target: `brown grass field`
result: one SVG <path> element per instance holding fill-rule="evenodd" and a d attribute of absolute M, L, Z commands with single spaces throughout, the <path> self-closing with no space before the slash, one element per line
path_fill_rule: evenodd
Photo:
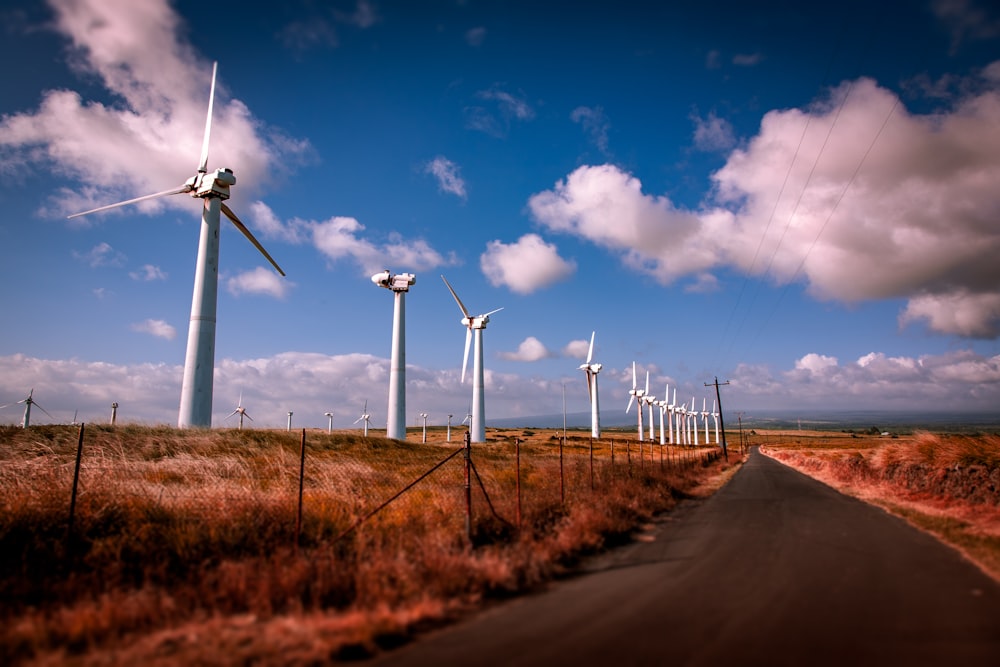
<path fill-rule="evenodd" d="M 843 492 L 884 508 L 956 548 L 988 574 L 1000 582 L 1000 434 L 972 435 L 948 433 L 915 432 L 911 435 L 886 436 L 792 430 L 788 431 L 760 431 L 752 439 L 767 454 Z"/>
<path fill-rule="evenodd" d="M 51 665 L 309 665 L 367 656 L 497 599 L 527 591 L 572 570 L 581 558 L 629 539 L 635 528 L 688 496 L 709 494 L 734 472 L 740 457 L 730 451 L 730 463 L 717 459 L 718 448 L 640 447 L 623 432 L 591 444 L 588 433 L 572 432 L 562 449 L 560 430 L 490 430 L 488 443 L 472 445 L 471 514 L 466 511 L 466 473 L 461 428 L 445 443 L 445 429 L 429 429 L 426 445 L 415 428 L 404 443 L 349 432 L 250 430 L 185 431 L 146 426 L 85 427 L 76 498 L 71 509 L 80 429 L 68 426 L 0 427 L 0 664 Z M 411 483 L 412 487 L 379 512 L 372 513 Z"/>

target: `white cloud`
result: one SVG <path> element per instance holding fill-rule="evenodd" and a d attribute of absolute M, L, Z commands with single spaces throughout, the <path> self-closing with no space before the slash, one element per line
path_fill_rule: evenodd
<path fill-rule="evenodd" d="M 476 27 L 468 30 L 465 34 L 465 40 L 470 46 L 477 47 L 481 46 L 485 40 L 487 32 L 486 28 L 482 27 Z"/>
<path fill-rule="evenodd" d="M 465 183 L 463 179 L 459 176 L 459 168 L 455 163 L 442 156 L 437 156 L 426 164 L 424 169 L 425 173 L 432 174 L 437 180 L 439 188 L 442 192 L 450 193 L 464 200 L 467 198 Z"/>
<path fill-rule="evenodd" d="M 810 373 L 820 373 L 829 368 L 837 366 L 838 362 L 836 357 L 827 356 L 814 353 L 811 353 L 804 356 L 795 362 L 795 368 L 798 370 L 804 370 Z"/>
<path fill-rule="evenodd" d="M 590 341 L 586 339 L 581 340 L 575 340 L 571 341 L 563 348 L 562 352 L 563 356 L 585 360 L 589 351 Z"/>
<path fill-rule="evenodd" d="M 506 286 L 516 293 L 527 294 L 565 279 L 576 271 L 576 262 L 560 258 L 556 245 L 545 243 L 543 239 L 535 234 L 526 234 L 513 244 L 505 244 L 497 240 L 488 243 L 486 252 L 479 258 L 482 271 L 493 286 Z"/>
<path fill-rule="evenodd" d="M 610 127 L 610 123 L 602 107 L 589 108 L 584 106 L 580 106 L 573 110 L 570 117 L 572 121 L 581 125 L 592 143 L 603 153 L 607 154 L 609 146 L 608 134 Z"/>
<path fill-rule="evenodd" d="M 101 242 L 90 250 L 84 253 L 74 251 L 73 255 L 75 258 L 85 262 L 92 268 L 105 267 L 103 266 L 118 267 L 123 266 L 127 258 L 124 254 L 114 250 L 112 246 L 105 242 Z"/>
<path fill-rule="evenodd" d="M 176 336 L 176 329 L 172 326 L 163 320 L 153 319 L 146 319 L 144 321 L 132 324 L 130 328 L 134 331 L 147 334 L 168 340 L 173 340 Z"/>
<path fill-rule="evenodd" d="M 154 265 L 146 264 L 142 266 L 140 271 L 130 272 L 129 275 L 133 280 L 144 281 L 165 280 L 168 274 L 159 267 Z"/>
<path fill-rule="evenodd" d="M 276 238 L 288 243 L 299 244 L 309 242 L 330 261 L 349 260 L 354 261 L 366 275 L 379 270 L 390 264 L 404 270 L 420 271 L 458 263 L 457 259 L 452 252 L 446 257 L 434 249 L 423 239 L 407 239 L 396 233 L 392 233 L 380 244 L 361 236 L 365 228 L 355 217 L 335 216 L 323 221 L 305 220 L 297 217 L 283 223 L 265 203 L 258 201 L 251 204 L 249 217 L 264 238 Z"/>
<path fill-rule="evenodd" d="M 703 151 L 710 152 L 728 150 L 732 148 L 736 143 L 732 126 L 727 120 L 718 117 L 714 112 L 710 112 L 706 119 L 693 114 L 692 119 L 695 123 L 694 142 L 695 147 Z"/>
<path fill-rule="evenodd" d="M 530 336 L 519 344 L 518 349 L 514 352 L 500 352 L 498 356 L 503 359 L 512 361 L 533 362 L 552 357 L 552 354 L 536 337 Z"/>
<path fill-rule="evenodd" d="M 534 118 L 535 113 L 522 94 L 518 95 L 508 92 L 496 85 L 491 88 L 477 92 L 476 97 L 483 101 L 496 103 L 496 109 L 478 105 L 470 106 L 465 109 L 466 127 L 500 138 L 505 137 L 509 131 L 512 121 L 528 121 Z"/>
<path fill-rule="evenodd" d="M 533 217 L 548 230 L 577 235 L 619 256 L 624 265 L 666 284 L 694 273 L 706 286 L 720 267 L 732 267 L 754 276 L 766 276 L 780 284 L 804 279 L 812 296 L 846 302 L 898 298 L 909 300 L 900 322 L 925 321 L 934 332 L 975 337 L 996 337 L 1000 296 L 1000 229 L 995 223 L 1000 197 L 994 184 L 1000 181 L 1000 81 L 982 77 L 963 89 L 979 91 L 957 99 L 951 106 L 928 115 L 909 114 L 895 95 L 866 78 L 843 83 L 808 108 L 771 111 L 764 116 L 758 134 L 730 154 L 725 165 L 712 175 L 716 188 L 699 210 L 678 209 L 667 197 L 643 192 L 640 180 L 613 165 L 581 166 L 550 190 L 533 195 L 527 204 Z"/>
<path fill-rule="evenodd" d="M 279 299 L 284 299 L 294 284 L 271 269 L 257 266 L 255 269 L 241 273 L 227 279 L 226 284 L 227 290 L 232 294 L 238 296 L 242 294 L 262 294 L 272 296 Z"/>
<path fill-rule="evenodd" d="M 60 215 L 181 185 L 195 170 L 200 152 L 209 90 L 211 65 L 197 56 L 191 46 L 179 36 L 187 29 L 166 0 L 137 3 L 124 0 L 52 0 L 53 28 L 72 42 L 71 66 L 86 75 L 96 75 L 107 90 L 122 103 L 109 106 L 67 90 L 47 90 L 37 111 L 11 114 L 0 120 L 1 169 L 46 169 L 80 182 L 75 191 L 57 190 L 46 205 L 45 213 Z M 252 192 L 265 181 L 264 177 L 308 151 L 308 143 L 288 139 L 253 117 L 243 102 L 226 98 L 224 67 L 217 92 L 212 130 L 211 166 L 228 165 L 235 169 L 241 192 Z M 148 212 L 166 205 L 191 209 L 190 197 L 173 196 L 136 204 L 135 209 Z"/>
<path fill-rule="evenodd" d="M 763 61 L 764 58 L 762 54 L 758 53 L 753 53 L 751 54 L 735 54 L 732 60 L 733 64 L 739 66 L 747 67 L 756 65 Z"/>

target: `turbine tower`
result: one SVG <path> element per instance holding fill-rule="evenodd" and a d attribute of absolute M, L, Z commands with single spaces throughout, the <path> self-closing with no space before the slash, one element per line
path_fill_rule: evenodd
<path fill-rule="evenodd" d="M 706 406 L 707 402 L 707 398 L 703 397 L 703 406 L 700 414 L 702 418 L 704 426 L 705 438 L 705 443 L 706 445 L 710 444 L 709 430 L 708 417 L 710 414 L 707 410 Z"/>
<path fill-rule="evenodd" d="M 19 401 L 9 404 L 0 407 L 2 409 L 13 406 L 14 405 L 23 404 L 25 407 L 21 424 L 22 428 L 28 428 L 30 425 L 30 419 L 31 409 L 33 405 L 50 417 L 54 419 L 46 410 L 33 399 L 33 387 L 27 397 Z"/>
<path fill-rule="evenodd" d="M 323 415 L 327 417 L 329 421 L 328 426 L 328 434 L 332 434 L 333 414 L 332 412 L 327 412 Z"/>
<path fill-rule="evenodd" d="M 219 168 L 211 172 L 207 170 L 210 133 L 212 120 L 217 67 L 214 63 L 200 162 L 196 174 L 179 187 L 96 208 L 69 216 L 71 218 L 156 198 L 177 194 L 188 194 L 203 201 L 202 221 L 196 267 L 190 320 L 179 410 L 178 428 L 211 427 L 218 283 L 218 268 L 220 232 L 220 213 L 225 215 L 263 255 L 283 277 L 284 272 L 231 209 L 224 202 L 230 195 L 230 187 L 237 182 L 231 168 Z"/>
<path fill-rule="evenodd" d="M 642 403 L 646 405 L 648 409 L 648 418 L 649 440 L 654 441 L 655 429 L 653 411 L 653 406 L 655 403 L 655 397 L 650 394 L 649 383 L 649 373 L 647 369 L 646 376 L 646 386 L 645 391 L 642 397 Z"/>
<path fill-rule="evenodd" d="M 446 441 L 449 442 L 451 441 L 451 421 L 454 415 L 452 414 L 447 414 L 447 432 Z"/>
<path fill-rule="evenodd" d="M 113 401 L 111 405 L 112 412 L 111 413 L 111 418 L 110 423 L 112 426 L 116 425 L 117 416 L 117 412 L 119 405 L 117 401 Z"/>
<path fill-rule="evenodd" d="M 253 421 L 253 420 L 242 405 L 242 391 L 241 391 L 236 409 L 225 418 L 227 419 L 238 414 L 239 416 L 239 430 L 242 430 L 243 426 L 244 417 Z"/>
<path fill-rule="evenodd" d="M 426 444 L 427 438 L 427 423 L 428 413 L 420 413 L 420 417 L 422 418 L 423 422 L 422 439 L 422 443 Z"/>
<path fill-rule="evenodd" d="M 402 440 L 406 440 L 405 371 L 405 296 L 411 285 L 415 284 L 415 275 L 407 273 L 393 275 L 387 269 L 371 276 L 372 282 L 393 292 L 394 298 L 394 309 L 390 365 L 387 422 L 387 438 Z"/>
<path fill-rule="evenodd" d="M 637 405 L 638 425 L 638 440 L 643 442 L 644 438 L 643 420 L 642 397 L 645 392 L 637 387 L 637 383 L 635 363 L 633 361 L 633 381 L 632 388 L 629 392 L 630 398 L 625 412 L 628 413 L 633 403 L 635 401 Z"/>
<path fill-rule="evenodd" d="M 496 309 L 480 315 L 472 316 L 461 301 L 453 288 L 442 275 L 442 279 L 457 303 L 463 315 L 461 322 L 467 329 L 463 359 L 462 382 L 464 382 L 471 342 L 474 336 L 473 390 L 470 431 L 470 441 L 474 443 L 485 442 L 485 406 L 484 383 L 483 348 L 483 331 L 489 321 L 489 316 L 503 309 Z"/>
<path fill-rule="evenodd" d="M 719 423 L 719 414 L 717 410 L 717 401 L 713 399 L 713 410 L 710 414 L 713 419 L 715 434 L 715 444 L 720 444 Z"/>
<path fill-rule="evenodd" d="M 598 381 L 598 374 L 602 368 L 602 364 L 598 363 L 592 363 L 595 337 L 596 332 L 592 332 L 589 350 L 585 364 L 581 365 L 579 368 L 585 371 L 587 377 L 588 391 L 591 403 L 592 433 L 592 438 L 597 439 L 601 437 L 599 406 Z"/>

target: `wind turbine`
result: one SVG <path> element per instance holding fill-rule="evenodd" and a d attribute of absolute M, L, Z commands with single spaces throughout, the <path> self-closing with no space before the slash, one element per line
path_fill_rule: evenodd
<path fill-rule="evenodd" d="M 693 395 L 691 409 L 688 414 L 689 416 L 689 425 L 693 433 L 693 443 L 696 448 L 699 444 L 699 436 L 697 418 L 698 420 L 698 413 L 695 402 L 695 398 Z"/>
<path fill-rule="evenodd" d="M 31 408 L 33 405 L 51 418 L 54 419 L 46 410 L 33 399 L 33 387 L 26 398 L 7 405 L 0 406 L 0 409 L 2 409 L 13 406 L 13 405 L 24 404 L 25 407 L 21 424 L 22 428 L 28 428 L 30 425 L 30 418 Z"/>
<path fill-rule="evenodd" d="M 477 316 L 472 316 L 462 302 L 448 281 L 442 274 L 442 278 L 459 307 L 463 315 L 461 322 L 467 329 L 463 359 L 462 382 L 464 382 L 468 361 L 469 349 L 474 335 L 473 390 L 470 431 L 470 441 L 476 443 L 485 442 L 485 407 L 484 384 L 483 349 L 483 331 L 489 321 L 489 316 L 503 309 L 499 308 Z"/>
<path fill-rule="evenodd" d="M 451 441 L 451 421 L 453 417 L 453 414 L 447 414 L 447 432 L 446 441 L 449 442 Z"/>
<path fill-rule="evenodd" d="M 427 435 L 427 423 L 428 413 L 420 413 L 420 417 L 423 419 L 422 443 L 426 443 Z"/>
<path fill-rule="evenodd" d="M 242 391 L 241 391 L 236 409 L 225 418 L 228 419 L 235 415 L 239 414 L 239 430 L 242 430 L 243 426 L 244 417 L 253 421 L 253 420 L 242 405 Z"/>
<path fill-rule="evenodd" d="M 655 403 L 655 397 L 650 394 L 649 383 L 649 373 L 647 369 L 646 376 L 646 386 L 645 391 L 642 397 L 642 403 L 646 405 L 648 409 L 649 441 L 654 441 L 654 430 L 655 428 L 653 414 L 653 406 Z"/>
<path fill-rule="evenodd" d="M 196 173 L 181 186 L 74 214 L 70 218 L 76 217 L 156 198 L 178 194 L 187 194 L 203 200 L 202 220 L 196 265 L 191 312 L 179 410 L 178 428 L 211 426 L 217 303 L 220 214 L 224 214 L 284 277 L 284 272 L 237 216 L 224 202 L 230 195 L 230 187 L 237 182 L 231 168 L 219 168 L 209 173 L 207 168 L 217 69 L 217 61 L 213 65 L 211 86 L 200 161 Z"/>
<path fill-rule="evenodd" d="M 114 401 L 111 405 L 112 412 L 111 413 L 111 419 L 110 423 L 112 426 L 116 425 L 117 412 L 119 405 L 117 401 Z"/>
<path fill-rule="evenodd" d="M 365 400 L 363 411 L 362 415 L 353 423 L 356 424 L 363 421 L 363 433 L 364 437 L 367 437 L 370 423 L 370 415 L 367 410 L 367 400 Z"/>
<path fill-rule="evenodd" d="M 712 413 L 710 413 L 713 419 L 715 434 L 715 444 L 719 444 L 720 440 L 719 427 L 719 414 L 717 410 L 717 401 L 713 399 L 713 409 Z"/>
<path fill-rule="evenodd" d="M 710 442 L 709 432 L 708 417 L 710 413 L 708 412 L 706 407 L 707 403 L 707 399 L 703 397 L 703 405 L 701 413 L 700 413 L 704 424 L 705 434 L 705 443 L 707 446 Z"/>
<path fill-rule="evenodd" d="M 668 417 L 670 405 L 669 402 L 669 383 L 666 383 L 665 390 L 664 399 L 656 402 L 660 412 L 660 444 L 663 445 L 667 444 L 665 417 L 668 421 L 668 423 L 672 428 L 672 420 Z"/>
<path fill-rule="evenodd" d="M 629 392 L 630 398 L 626 410 L 626 415 L 635 401 L 637 405 L 638 425 L 638 440 L 643 442 L 644 438 L 643 419 L 642 398 L 644 391 L 637 388 L 637 380 L 636 375 L 635 362 L 633 362 L 633 383 L 632 388 Z"/>
<path fill-rule="evenodd" d="M 580 366 L 580 369 L 585 371 L 587 377 L 588 391 L 591 403 L 592 431 L 592 438 L 597 439 L 601 437 L 599 409 L 598 380 L 598 374 L 602 368 L 602 364 L 598 363 L 592 363 L 594 347 L 594 343 L 596 332 L 592 332 L 592 336 L 588 353 L 586 363 Z"/>
<path fill-rule="evenodd" d="M 287 414 L 287 426 L 286 430 L 291 432 L 291 430 L 293 411 L 288 411 Z"/>
<path fill-rule="evenodd" d="M 415 275 L 407 273 L 393 275 L 386 269 L 371 276 L 372 282 L 393 292 L 394 298 L 394 309 L 390 365 L 387 419 L 387 438 L 406 440 L 405 398 L 405 296 L 411 285 L 415 284 Z"/>
<path fill-rule="evenodd" d="M 331 412 L 327 412 L 323 415 L 327 417 L 329 421 L 328 426 L 328 434 L 332 433 L 333 413 Z"/>

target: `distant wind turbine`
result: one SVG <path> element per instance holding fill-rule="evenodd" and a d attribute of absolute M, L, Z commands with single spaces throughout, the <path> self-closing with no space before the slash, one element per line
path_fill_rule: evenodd
<path fill-rule="evenodd" d="M 405 296 L 411 285 L 415 284 L 415 275 L 407 273 L 393 275 L 387 270 L 374 274 L 371 278 L 372 282 L 393 292 L 394 298 L 394 310 L 390 364 L 386 438 L 406 440 L 405 371 Z"/>
<path fill-rule="evenodd" d="M 638 441 L 644 441 L 643 416 L 642 397 L 645 392 L 637 387 L 637 381 L 635 363 L 633 361 L 632 370 L 632 375 L 633 379 L 632 388 L 629 392 L 630 398 L 625 412 L 628 413 L 633 403 L 635 401 L 637 405 L 638 425 Z"/>
<path fill-rule="evenodd" d="M 46 410 L 33 399 L 33 387 L 26 398 L 0 407 L 2 409 L 16 405 L 22 404 L 25 406 L 22 421 L 21 428 L 28 428 L 30 425 L 30 421 L 31 409 L 33 405 L 51 418 L 54 419 Z"/>
<path fill-rule="evenodd" d="M 642 397 L 642 403 L 646 405 L 648 409 L 648 419 L 649 439 L 652 443 L 654 439 L 654 428 L 653 406 L 655 403 L 655 397 L 650 394 L 649 383 L 649 373 L 647 369 L 646 376 L 646 384 L 645 391 Z"/>
<path fill-rule="evenodd" d="M 252 417 L 247 413 L 245 408 L 242 404 L 242 391 L 241 391 L 236 409 L 225 418 L 228 419 L 235 415 L 239 414 L 239 430 L 242 430 L 243 426 L 244 417 L 253 421 Z"/>
<path fill-rule="evenodd" d="M 327 412 L 323 415 L 327 417 L 329 421 L 328 426 L 328 434 L 333 432 L 332 431 L 333 417 L 334 416 L 332 412 Z"/>
<path fill-rule="evenodd" d="M 428 413 L 420 413 L 420 417 L 422 418 L 423 422 L 422 443 L 426 443 L 427 437 L 427 423 Z"/>
<path fill-rule="evenodd" d="M 589 349 L 585 364 L 581 365 L 579 368 L 585 371 L 588 385 L 588 391 L 591 404 L 592 438 L 599 439 L 601 435 L 599 408 L 598 379 L 598 375 L 602 368 L 602 364 L 598 363 L 592 363 L 596 330 L 592 335 Z"/>
<path fill-rule="evenodd" d="M 370 422 L 370 415 L 367 410 L 367 400 L 365 400 L 363 411 L 362 415 L 353 423 L 356 424 L 363 421 L 363 435 L 367 438 Z"/>
<path fill-rule="evenodd" d="M 453 417 L 453 414 L 447 414 L 447 432 L 446 441 L 449 442 L 451 441 L 451 421 Z"/>
<path fill-rule="evenodd" d="M 214 63 L 200 162 L 196 173 L 179 187 L 96 208 L 69 216 L 73 218 L 147 200 L 178 194 L 187 194 L 203 200 L 202 222 L 196 266 L 191 313 L 182 385 L 178 423 L 179 428 L 198 427 L 211 428 L 217 304 L 220 214 L 224 214 L 284 277 L 284 272 L 224 201 L 230 197 L 230 187 L 237 182 L 231 169 L 221 168 L 209 172 L 207 168 L 217 69 L 217 63 Z"/>
<path fill-rule="evenodd" d="M 484 383 L 483 344 L 483 333 L 491 315 L 503 309 L 499 308 L 477 316 L 472 316 L 462 302 L 446 278 L 442 275 L 442 279 L 458 305 L 463 315 L 461 322 L 467 328 L 463 361 L 462 380 L 463 384 L 467 367 L 470 344 L 474 336 L 473 387 L 473 399 L 471 412 L 470 441 L 476 443 L 485 442 L 485 406 Z"/>
<path fill-rule="evenodd" d="M 110 423 L 112 426 L 116 425 L 117 416 L 117 412 L 119 405 L 116 401 L 111 404 L 112 413 L 111 411 L 111 419 Z"/>

